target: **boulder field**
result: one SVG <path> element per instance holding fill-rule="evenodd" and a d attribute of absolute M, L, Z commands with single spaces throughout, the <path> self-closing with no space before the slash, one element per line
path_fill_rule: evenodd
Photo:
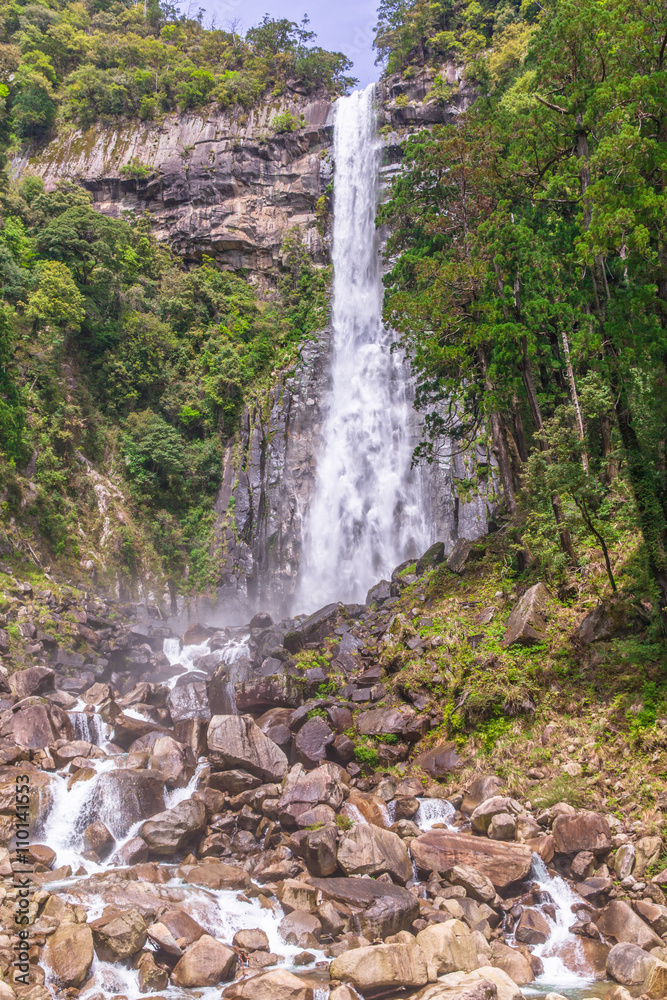
<path fill-rule="evenodd" d="M 396 996 L 406 989 L 421 1000 L 520 1000 L 522 988 L 541 975 L 556 923 L 570 930 L 558 954 L 566 968 L 609 983 L 608 1000 L 629 1000 L 628 988 L 653 1000 L 667 997 L 667 872 L 655 873 L 663 841 L 607 813 L 581 809 L 562 801 L 540 810 L 511 794 L 497 775 L 469 771 L 457 788 L 458 747 L 432 737 L 440 714 L 414 696 L 402 699 L 388 682 L 405 656 L 432 648 L 401 609 L 400 594 L 415 577 L 419 562 L 372 590 L 365 605 L 332 604 L 314 614 L 276 623 L 264 612 L 243 627 L 222 629 L 193 622 L 179 638 L 154 609 L 22 592 L 20 603 L 27 639 L 21 648 L 7 641 L 0 689 L 0 1000 L 86 999 L 156 997 L 173 988 L 192 998 L 210 986 L 233 1000 L 313 1000 L 315 991 L 330 988 L 332 1000 Z M 507 624 L 506 644 L 539 642 L 548 593 L 541 583 L 518 602 Z M 78 652 L 36 626 L 46 605 L 51 615 L 77 624 Z M 17 817 L 31 828 L 29 847 L 16 850 L 17 787 L 30 789 Z M 470 552 L 454 551 L 451 572 L 461 572 Z M 437 546 L 422 558 L 422 569 L 443 560 Z"/>

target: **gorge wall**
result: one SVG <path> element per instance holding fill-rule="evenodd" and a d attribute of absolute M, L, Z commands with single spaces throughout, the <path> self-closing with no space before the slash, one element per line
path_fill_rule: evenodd
<path fill-rule="evenodd" d="M 14 165 L 14 172 L 40 174 L 50 188 L 63 179 L 72 179 L 91 191 L 96 209 L 119 218 L 124 212 L 149 213 L 157 237 L 169 243 L 187 262 L 210 256 L 223 268 L 240 270 L 266 295 L 271 297 L 281 266 L 281 247 L 288 229 L 298 226 L 315 263 L 329 262 L 328 234 L 322 223 L 321 200 L 333 176 L 331 100 L 308 100 L 295 93 L 245 113 L 211 110 L 204 114 L 170 115 L 158 123 L 135 123 L 63 132 L 43 149 L 30 149 Z M 215 559 L 219 567 L 218 598 L 229 620 L 262 606 L 287 614 L 299 571 L 304 516 L 314 493 L 323 412 L 330 378 L 330 333 L 327 329 L 303 345 L 296 365 L 275 375 L 270 388 L 249 400 L 234 439 L 226 444 L 222 485 L 216 502 Z M 410 131 L 453 119 L 472 99 L 454 66 L 445 66 L 442 75 L 459 89 L 446 105 L 429 98 L 432 79 L 424 73 L 409 81 L 389 78 L 380 89 L 380 125 L 385 147 L 383 174 L 386 180 L 400 165 L 400 142 Z M 451 548 L 458 537 L 477 538 L 486 528 L 485 498 L 462 499 L 455 482 L 468 476 L 463 457 L 450 458 L 447 446 L 426 479 L 435 535 Z M 275 134 L 271 119 L 286 110 L 302 124 L 293 133 Z M 415 446 L 420 438 L 416 413 L 408 432 Z"/>

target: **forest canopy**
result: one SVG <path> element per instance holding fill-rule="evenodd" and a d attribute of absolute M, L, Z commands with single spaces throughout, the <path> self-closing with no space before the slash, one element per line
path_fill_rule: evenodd
<path fill-rule="evenodd" d="M 494 480 L 514 526 L 518 557 L 540 559 L 547 573 L 578 566 L 584 549 L 593 545 L 603 554 L 611 588 L 616 588 L 610 551 L 632 523 L 641 531 L 645 563 L 663 607 L 667 602 L 667 8 L 662 0 L 545 0 L 544 4 L 462 0 L 458 2 L 383 0 L 376 44 L 388 70 L 409 79 L 425 70 L 434 82 L 429 99 L 447 103 L 461 85 L 443 87 L 442 67 L 448 62 L 468 86 L 467 108 L 444 124 L 411 136 L 404 145 L 404 168 L 394 182 L 379 221 L 390 226 L 384 314 L 410 356 L 417 379 L 417 403 L 425 412 L 428 435 L 420 454 L 433 458 L 447 433 L 457 448 L 488 439 L 497 469 Z M 477 466 L 476 475 L 489 477 L 489 470 Z"/>

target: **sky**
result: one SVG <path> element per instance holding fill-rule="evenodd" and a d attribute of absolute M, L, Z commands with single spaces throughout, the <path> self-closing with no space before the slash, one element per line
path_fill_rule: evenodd
<path fill-rule="evenodd" d="M 324 48 L 345 53 L 354 63 L 351 75 L 359 78 L 359 85 L 363 87 L 379 78 L 380 68 L 374 65 L 376 54 L 372 48 L 378 0 L 201 0 L 195 6 L 203 6 L 206 12 L 204 23 L 208 26 L 212 14 L 216 19 L 216 26 L 224 28 L 229 20 L 239 19 L 239 30 L 244 31 L 260 22 L 266 12 L 276 18 L 284 16 L 299 23 L 305 13 L 310 19 L 310 30 L 316 31 L 317 37 L 314 43 Z"/>

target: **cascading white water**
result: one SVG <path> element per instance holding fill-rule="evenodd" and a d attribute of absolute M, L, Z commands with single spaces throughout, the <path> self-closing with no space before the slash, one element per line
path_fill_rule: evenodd
<path fill-rule="evenodd" d="M 419 471 L 410 470 L 412 447 L 408 430 L 412 413 L 407 369 L 400 355 L 391 351 L 392 334 L 382 324 L 382 285 L 379 267 L 375 221 L 378 196 L 381 147 L 376 128 L 374 84 L 337 101 L 335 108 L 334 141 L 335 174 L 333 248 L 334 280 L 332 317 L 333 346 L 331 395 L 324 424 L 315 495 L 306 520 L 297 610 L 312 610 L 332 600 L 348 602 L 363 600 L 370 586 L 388 575 L 398 563 L 421 553 L 431 542 Z"/>
<path fill-rule="evenodd" d="M 555 905 L 555 920 L 549 919 L 553 929 L 546 942 L 533 948 L 533 953 L 543 961 L 544 973 L 537 979 L 538 983 L 553 990 L 575 989 L 589 984 L 594 978 L 586 960 L 581 939 L 568 930 L 575 919 L 572 906 L 582 901 L 561 877 L 550 875 L 543 860 L 534 853 L 531 875 L 541 889 L 548 893 Z"/>
<path fill-rule="evenodd" d="M 445 799 L 431 798 L 419 798 L 419 808 L 414 818 L 414 820 L 419 829 L 426 832 L 432 829 L 436 825 L 441 824 L 451 829 L 451 821 L 455 814 L 455 810 L 451 803 Z"/>

